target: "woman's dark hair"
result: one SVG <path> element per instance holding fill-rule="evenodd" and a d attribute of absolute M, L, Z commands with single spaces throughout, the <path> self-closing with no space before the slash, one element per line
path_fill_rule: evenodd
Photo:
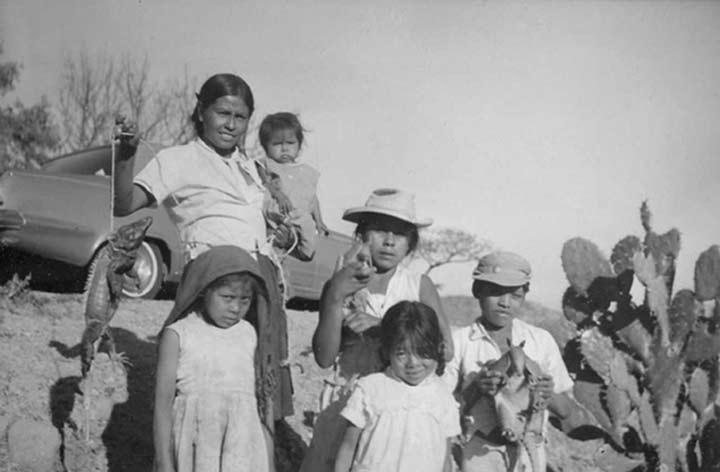
<path fill-rule="evenodd" d="M 262 147 L 267 151 L 267 146 L 274 132 L 288 130 L 293 131 L 298 141 L 300 147 L 302 147 L 305 129 L 302 126 L 297 115 L 289 112 L 278 112 L 278 113 L 267 115 L 262 121 L 259 128 L 259 140 Z"/>
<path fill-rule="evenodd" d="M 445 367 L 444 350 L 444 341 L 437 315 L 432 308 L 421 302 L 402 301 L 389 308 L 382 319 L 380 327 L 380 353 L 384 362 L 388 365 L 390 357 L 395 350 L 408 342 L 412 349 L 419 357 L 436 360 L 437 364 L 436 374 L 442 375 Z"/>
<path fill-rule="evenodd" d="M 473 280 L 472 293 L 474 298 L 479 299 L 481 296 L 489 294 L 501 294 L 505 292 L 510 292 L 515 290 L 519 287 L 504 287 L 485 280 Z M 523 287 L 525 293 L 529 293 L 529 282 L 521 286 Z"/>
<path fill-rule="evenodd" d="M 248 108 L 251 116 L 254 110 L 254 98 L 250 86 L 240 77 L 236 75 L 228 73 L 214 75 L 205 81 L 200 90 L 196 95 L 197 102 L 190 119 L 193 123 L 198 136 L 203 135 L 203 124 L 200 120 L 200 113 L 202 108 L 209 106 L 216 100 L 224 96 L 236 96 L 240 97 Z"/>
<path fill-rule="evenodd" d="M 402 234 L 408 238 L 408 254 L 409 254 L 415 251 L 419 243 L 419 235 L 418 228 L 412 224 L 399 220 L 403 225 L 403 229 Z M 368 219 L 362 218 L 357 225 L 354 234 L 355 236 L 360 238 L 362 241 L 366 241 L 366 234 L 369 229 L 373 229 L 374 223 L 372 220 L 373 213 L 368 213 Z"/>

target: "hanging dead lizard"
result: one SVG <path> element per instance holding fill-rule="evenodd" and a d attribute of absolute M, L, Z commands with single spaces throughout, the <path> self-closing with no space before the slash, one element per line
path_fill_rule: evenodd
<path fill-rule="evenodd" d="M 114 342 L 108 329 L 108 325 L 117 310 L 122 292 L 125 274 L 131 270 L 135 262 L 137 251 L 141 244 L 149 227 L 152 223 L 152 218 L 148 216 L 120 228 L 108 238 L 108 244 L 101 248 L 90 269 L 86 289 L 85 318 L 86 323 L 81 342 L 81 371 L 84 378 L 87 374 L 100 343 L 103 339 L 107 342 L 112 357 L 117 359 Z"/>

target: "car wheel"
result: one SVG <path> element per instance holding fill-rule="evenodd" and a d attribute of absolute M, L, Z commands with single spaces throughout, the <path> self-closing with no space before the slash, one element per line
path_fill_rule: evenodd
<path fill-rule="evenodd" d="M 161 253 L 156 244 L 147 241 L 143 241 L 137 252 L 137 257 L 134 266 L 125 277 L 123 288 L 123 295 L 129 298 L 135 298 L 154 299 L 158 294 L 162 288 L 166 275 L 167 269 L 163 261 Z"/>

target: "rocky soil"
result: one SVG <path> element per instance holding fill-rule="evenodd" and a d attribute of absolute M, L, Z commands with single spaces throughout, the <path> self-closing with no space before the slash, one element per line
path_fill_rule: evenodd
<path fill-rule="evenodd" d="M 25 291 L 11 299 L 0 294 L 0 433 L 0 462 L 7 472 L 26 470 L 108 471 L 113 472 L 150 471 L 152 462 L 152 395 L 156 353 L 156 335 L 171 306 L 171 301 L 123 301 L 111 324 L 118 351 L 124 353 L 125 361 L 113 360 L 102 354 L 98 356 L 88 379 L 81 382 L 78 344 L 83 328 L 82 295 Z M 315 312 L 291 310 L 289 314 L 290 347 L 295 393 L 295 413 L 278 433 L 282 444 L 278 457 L 279 471 L 296 471 L 312 432 L 312 422 L 323 377 L 328 374 L 314 363 L 309 343 L 318 316 Z M 595 471 L 589 458 L 600 443 L 572 441 L 552 429 L 549 444 L 550 465 L 554 471 Z M 444 300 L 453 323 L 459 325 L 469 322 L 477 314 L 473 301 L 457 297 Z M 540 324 L 554 323 L 559 337 L 564 337 L 561 321 L 543 312 L 536 321 Z"/>

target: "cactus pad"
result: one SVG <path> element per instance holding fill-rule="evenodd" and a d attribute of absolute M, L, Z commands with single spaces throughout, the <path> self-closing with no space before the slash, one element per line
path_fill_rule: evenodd
<path fill-rule="evenodd" d="M 656 266 L 656 270 L 658 274 L 667 274 L 674 265 L 674 262 L 679 253 L 680 247 L 680 234 L 678 230 L 674 228 L 661 236 L 653 232 L 647 232 L 644 243 L 647 252 L 653 256 Z"/>
<path fill-rule="evenodd" d="M 693 362 L 707 360 L 717 356 L 720 352 L 720 330 L 715 330 L 714 334 L 708 331 L 707 324 L 703 323 L 693 332 L 685 350 L 685 356 L 687 360 Z"/>
<path fill-rule="evenodd" d="M 576 400 L 590 412 L 602 429 L 611 434 L 619 446 L 622 446 L 622 438 L 617 438 L 612 434 L 614 430 L 612 422 L 606 409 L 603 404 L 603 399 L 605 386 L 599 383 L 589 382 L 580 380 L 575 382 L 573 389 L 573 393 Z"/>
<path fill-rule="evenodd" d="M 613 274 L 609 263 L 597 246 L 591 241 L 578 237 L 566 241 L 563 246 L 561 257 L 562 265 L 569 282 L 578 293 L 583 295 L 587 295 L 587 290 L 595 279 L 599 277 L 612 277 Z"/>
<path fill-rule="evenodd" d="M 593 461 L 596 467 L 605 472 L 630 472 L 636 469 L 644 463 L 644 459 L 640 456 L 636 456 L 632 457 L 618 452 L 608 445 L 604 444 L 599 447 L 593 454 Z"/>
<path fill-rule="evenodd" d="M 641 429 L 647 443 L 653 445 L 657 445 L 659 440 L 659 431 L 657 423 L 650 400 L 649 392 L 645 391 L 642 395 L 638 409 L 638 417 Z"/>
<path fill-rule="evenodd" d="M 701 368 L 696 368 L 692 374 L 688 384 L 688 402 L 693 411 L 700 417 L 710 401 L 710 380 L 707 372 Z"/>
<path fill-rule="evenodd" d="M 699 300 L 706 301 L 720 297 L 720 249 L 717 244 L 713 246 L 701 253 L 695 265 L 694 279 L 695 283 L 695 291 Z"/>
<path fill-rule="evenodd" d="M 607 336 L 601 333 L 597 327 L 586 331 L 581 335 L 580 344 L 580 349 L 583 355 L 585 362 L 601 377 L 606 384 L 610 382 L 610 367 L 613 356 L 616 352 L 611 339 Z"/>
<path fill-rule="evenodd" d="M 626 392 L 633 405 L 637 406 L 640 402 L 640 395 L 637 380 L 630 373 L 624 358 L 619 352 L 616 352 L 610 364 L 610 385 L 614 385 Z"/>
<path fill-rule="evenodd" d="M 699 308 L 693 292 L 687 289 L 683 289 L 675 294 L 672 300 L 671 305 L 668 311 L 668 317 L 670 328 L 670 341 L 674 344 L 678 343 L 682 344 L 693 327 Z"/>
<path fill-rule="evenodd" d="M 607 385 L 604 396 L 606 409 L 607 409 L 613 428 L 617 435 L 621 437 L 622 435 L 621 431 L 631 412 L 631 402 L 627 392 L 620 386 L 610 383 L 612 384 Z"/>
<path fill-rule="evenodd" d="M 661 467 L 663 465 L 667 466 L 668 472 L 675 470 L 677 454 L 678 434 L 678 430 L 674 418 L 669 417 L 660 424 L 660 434 L 658 450 Z"/>
<path fill-rule="evenodd" d="M 613 248 L 610 258 L 615 274 L 619 275 L 628 270 L 633 270 L 633 260 L 634 254 L 642 251 L 642 247 L 640 239 L 637 236 L 629 235 L 619 241 Z"/>
<path fill-rule="evenodd" d="M 704 426 L 700 435 L 699 446 L 702 460 L 701 465 L 701 470 L 706 471 L 714 471 L 720 469 L 720 448 L 717 447 L 720 442 L 720 420 L 717 418 L 711 418 Z"/>
<path fill-rule="evenodd" d="M 616 333 L 620 340 L 627 346 L 642 360 L 644 364 L 648 364 L 650 357 L 650 353 L 651 335 L 644 327 L 639 319 L 636 319 L 622 328 L 616 330 Z"/>
<path fill-rule="evenodd" d="M 676 401 L 680 392 L 680 388 L 683 378 L 683 359 L 678 355 L 674 355 L 667 350 L 661 348 L 655 350 L 652 365 L 648 368 L 647 378 L 649 382 L 648 387 L 650 391 L 654 410 L 657 418 L 674 414 Z"/>
<path fill-rule="evenodd" d="M 641 253 L 636 253 L 633 257 L 633 266 L 635 274 L 640 281 L 645 285 L 651 280 L 655 279 L 658 276 L 655 268 L 655 263 L 652 255 L 645 256 Z"/>
<path fill-rule="evenodd" d="M 670 344 L 670 330 L 668 314 L 668 298 L 667 287 L 662 277 L 656 277 L 646 282 L 646 293 L 648 306 L 655 318 L 659 330 L 658 337 L 662 346 L 667 348 Z"/>

